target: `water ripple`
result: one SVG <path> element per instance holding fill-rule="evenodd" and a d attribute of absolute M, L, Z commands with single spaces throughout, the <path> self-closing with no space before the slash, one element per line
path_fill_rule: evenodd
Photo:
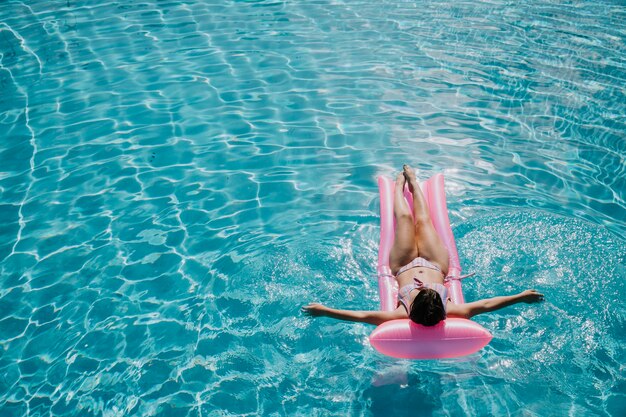
<path fill-rule="evenodd" d="M 4 221 L 0 229 L 0 414 L 5 415 L 409 415 L 419 408 L 426 415 L 469 415 L 533 413 L 619 415 L 625 406 L 622 339 L 626 315 L 622 308 L 626 228 L 625 100 L 624 9 L 617 4 L 528 2 L 514 5 L 505 2 L 295 1 L 129 3 L 10 1 L 0 9 L 0 128 L 5 140 L 0 150 L 0 212 Z M 367 341 L 370 327 L 300 317 L 299 306 L 314 299 L 345 308 L 376 308 L 375 260 L 378 236 L 377 174 L 392 174 L 405 161 L 417 166 L 421 176 L 445 172 L 450 212 L 465 269 L 479 271 L 480 277 L 466 286 L 467 299 L 536 286 L 548 295 L 545 304 L 480 318 L 497 337 L 484 351 L 465 360 L 422 363 L 399 362 L 374 353 Z"/>

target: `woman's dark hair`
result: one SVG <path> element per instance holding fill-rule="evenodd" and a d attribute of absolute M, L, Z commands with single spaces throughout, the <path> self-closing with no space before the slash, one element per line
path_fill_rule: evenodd
<path fill-rule="evenodd" d="M 426 326 L 433 326 L 446 318 L 446 313 L 439 293 L 432 289 L 428 288 L 422 288 L 416 296 L 411 306 L 411 310 L 409 314 L 409 318 L 416 323 Z"/>

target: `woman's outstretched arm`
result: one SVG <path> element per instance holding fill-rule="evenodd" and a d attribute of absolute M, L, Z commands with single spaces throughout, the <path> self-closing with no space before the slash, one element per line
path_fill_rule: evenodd
<path fill-rule="evenodd" d="M 543 295 L 535 290 L 526 290 L 521 293 L 509 296 L 501 296 L 480 300 L 474 302 L 457 305 L 451 304 L 448 311 L 449 315 L 470 318 L 476 315 L 497 310 L 520 302 L 533 303 L 543 301 Z"/>
<path fill-rule="evenodd" d="M 407 318 L 406 312 L 400 308 L 394 311 L 367 311 L 347 310 L 335 309 L 316 303 L 312 303 L 302 308 L 302 311 L 307 315 L 314 317 L 324 316 L 347 321 L 362 322 L 377 325 L 390 320 L 403 318 Z"/>

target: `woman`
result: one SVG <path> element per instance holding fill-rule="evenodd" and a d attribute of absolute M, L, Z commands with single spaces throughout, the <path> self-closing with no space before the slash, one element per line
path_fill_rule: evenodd
<path fill-rule="evenodd" d="M 394 214 L 396 221 L 395 241 L 390 252 L 389 265 L 399 285 L 398 306 L 394 311 L 362 311 L 333 309 L 317 303 L 312 303 L 302 308 L 305 314 L 316 317 L 325 316 L 343 320 L 369 323 L 377 325 L 390 320 L 409 318 L 416 323 L 431 327 L 448 317 L 470 318 L 478 314 L 492 311 L 521 302 L 531 303 L 543 301 L 543 295 L 534 290 L 527 290 L 515 295 L 496 297 L 458 305 L 449 300 L 444 282 L 447 276 L 449 259 L 447 250 L 441 241 L 431 221 L 429 211 L 413 170 L 405 164 L 402 173 L 398 174 L 395 185 L 394 198 Z M 414 208 L 413 217 L 404 198 L 405 182 L 413 197 Z"/>

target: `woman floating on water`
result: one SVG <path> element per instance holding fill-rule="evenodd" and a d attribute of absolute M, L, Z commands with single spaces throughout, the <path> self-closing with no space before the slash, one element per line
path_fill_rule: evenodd
<path fill-rule="evenodd" d="M 377 325 L 390 320 L 410 318 L 413 322 L 427 326 L 433 326 L 448 317 L 471 318 L 475 315 L 500 309 L 519 302 L 532 303 L 542 301 L 544 296 L 535 290 L 526 290 L 518 294 L 509 296 L 500 296 L 469 303 L 455 304 L 450 301 L 444 283 L 447 279 L 449 259 L 447 250 L 441 241 L 431 221 L 429 211 L 413 170 L 405 164 L 402 171 L 396 178 L 394 197 L 394 214 L 396 221 L 396 229 L 395 240 L 389 256 L 389 265 L 398 283 L 398 307 L 393 311 L 362 311 L 334 309 L 317 303 L 312 303 L 302 308 L 305 314 L 316 317 L 325 316 L 343 320 L 369 323 Z M 414 209 L 413 217 L 404 198 L 404 189 L 406 182 L 413 197 Z"/>

